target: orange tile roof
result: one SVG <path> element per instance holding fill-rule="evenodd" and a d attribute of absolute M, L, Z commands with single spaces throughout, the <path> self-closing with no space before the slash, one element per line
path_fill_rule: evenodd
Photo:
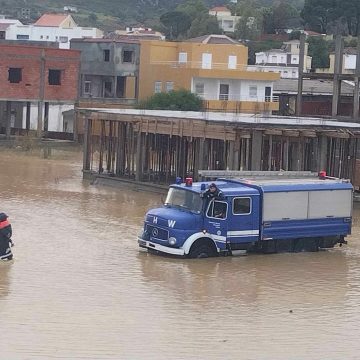
<path fill-rule="evenodd" d="M 223 6 L 217 6 L 219 7 L 214 7 L 211 9 L 210 10 L 210 11 L 225 12 L 229 12 L 231 11 L 227 8 Z"/>
<path fill-rule="evenodd" d="M 50 26 L 57 27 L 61 25 L 61 23 L 70 15 L 62 14 L 43 14 L 36 22 L 34 25 L 41 26 Z"/>

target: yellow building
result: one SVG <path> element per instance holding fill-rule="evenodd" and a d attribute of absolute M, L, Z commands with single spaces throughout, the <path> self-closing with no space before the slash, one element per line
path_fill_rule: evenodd
<path fill-rule="evenodd" d="M 279 79 L 279 74 L 250 70 L 247 65 L 248 51 L 246 47 L 223 35 L 209 35 L 180 42 L 150 41 L 141 41 L 139 80 L 139 99 L 143 101 L 155 93 L 181 89 L 187 89 L 197 94 L 205 100 L 206 107 L 210 110 L 261 113 L 268 113 L 279 108 L 278 99 L 273 96 L 273 82 Z"/>

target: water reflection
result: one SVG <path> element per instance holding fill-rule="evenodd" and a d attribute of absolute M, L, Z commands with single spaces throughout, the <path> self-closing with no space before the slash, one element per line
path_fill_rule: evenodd
<path fill-rule="evenodd" d="M 0 261 L 0 303 L 1 305 L 2 298 L 6 298 L 6 297 L 9 292 L 10 283 L 9 279 L 11 268 L 13 261 L 6 263 Z M 2 306 L 0 306 L 0 314 L 1 312 Z"/>
<path fill-rule="evenodd" d="M 264 255 L 251 255 L 244 257 L 233 258 L 235 257 L 203 260 L 187 260 L 183 261 L 144 253 L 139 254 L 144 281 L 151 282 L 164 288 L 164 291 L 170 291 L 182 301 L 196 303 L 200 306 L 220 307 L 230 302 L 234 306 L 251 306 L 258 302 L 276 300 L 276 305 L 289 307 L 290 302 L 303 307 L 305 297 L 307 302 L 317 306 L 342 305 L 346 297 L 347 287 L 343 280 L 348 276 L 348 269 L 346 255 L 338 250 L 315 253 Z M 319 288 L 323 289 L 320 293 Z"/>

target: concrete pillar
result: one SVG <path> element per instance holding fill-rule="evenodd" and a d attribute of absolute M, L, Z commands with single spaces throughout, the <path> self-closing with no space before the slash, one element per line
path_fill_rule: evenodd
<path fill-rule="evenodd" d="M 136 165 L 135 180 L 137 181 L 141 181 L 142 177 L 142 164 L 141 157 L 142 139 L 142 135 L 140 131 L 137 133 L 136 156 Z"/>
<path fill-rule="evenodd" d="M 38 104 L 38 113 L 37 130 L 37 137 L 41 137 L 42 136 L 43 128 L 43 111 L 44 103 L 41 101 L 39 101 Z"/>
<path fill-rule="evenodd" d="M 229 147 L 227 163 L 227 169 L 232 170 L 234 170 L 234 154 L 235 142 L 233 141 L 229 141 Z"/>
<path fill-rule="evenodd" d="M 198 141 L 199 146 L 199 150 L 197 156 L 196 165 L 194 171 L 194 179 L 195 181 L 199 181 L 199 170 L 204 170 L 204 162 L 205 164 L 204 157 L 205 139 L 203 138 L 199 138 Z"/>
<path fill-rule="evenodd" d="M 289 169 L 289 139 L 287 136 L 284 143 L 283 152 L 283 162 L 282 166 L 285 171 L 288 171 Z"/>
<path fill-rule="evenodd" d="M 37 136 L 40 137 L 42 136 L 43 126 L 43 110 L 45 91 L 45 50 L 43 49 L 42 51 L 40 61 L 41 59 L 40 68 L 40 81 L 39 92 L 38 111 L 38 115 L 37 132 Z"/>
<path fill-rule="evenodd" d="M 241 160 L 240 158 L 241 154 L 240 150 L 241 146 L 241 137 L 240 139 L 237 135 L 235 142 L 234 149 L 233 167 L 234 170 L 239 170 Z"/>
<path fill-rule="evenodd" d="M 360 68 L 360 35 L 357 40 L 358 41 L 357 50 L 357 57 L 355 75 L 354 82 L 355 80 L 354 95 L 354 99 L 353 118 L 358 121 L 359 121 L 359 94 Z"/>
<path fill-rule="evenodd" d="M 251 170 L 255 171 L 257 170 L 261 170 L 262 150 L 262 131 L 254 130 L 252 133 L 251 157 Z"/>
<path fill-rule="evenodd" d="M 49 102 L 45 102 L 44 111 L 44 132 L 47 132 L 49 127 Z"/>
<path fill-rule="evenodd" d="M 323 135 L 321 135 L 318 140 L 318 149 L 317 154 L 318 152 L 317 166 L 317 170 L 319 171 L 323 170 L 327 170 L 327 148 L 328 146 L 327 137 Z"/>
<path fill-rule="evenodd" d="M 269 145 L 268 162 L 268 170 L 270 171 L 272 170 L 271 166 L 272 164 L 271 165 L 272 159 L 272 154 L 273 140 L 273 136 L 271 135 L 269 135 Z"/>
<path fill-rule="evenodd" d="M 341 94 L 341 81 L 340 76 L 342 72 L 343 54 L 343 48 L 344 44 L 341 35 L 337 35 L 335 39 L 335 53 L 334 76 L 333 88 L 332 109 L 332 116 L 335 117 L 338 115 L 338 111 L 339 101 Z"/>
<path fill-rule="evenodd" d="M 298 81 L 298 89 L 296 105 L 296 116 L 300 116 L 302 112 L 302 102 L 303 82 L 304 63 L 305 49 L 305 34 L 301 34 L 300 39 L 300 44 L 299 61 L 299 65 L 298 74 L 299 72 Z"/>
<path fill-rule="evenodd" d="M 7 101 L 6 104 L 6 125 L 5 129 L 6 139 L 10 139 L 11 133 L 11 105 L 12 105 L 11 101 Z"/>
<path fill-rule="evenodd" d="M 29 132 L 30 128 L 31 111 L 31 102 L 27 102 L 26 105 L 26 122 L 25 127 L 27 132 Z"/>
<path fill-rule="evenodd" d="M 84 134 L 83 155 L 83 171 L 89 171 L 90 169 L 90 155 L 91 143 L 90 145 L 91 140 L 92 124 L 92 119 L 85 119 L 84 122 Z"/>

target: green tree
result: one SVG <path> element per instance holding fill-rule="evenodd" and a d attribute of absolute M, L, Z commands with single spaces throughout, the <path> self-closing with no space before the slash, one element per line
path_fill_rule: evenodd
<path fill-rule="evenodd" d="M 173 11 L 162 14 L 160 18 L 161 23 L 165 26 L 166 30 L 166 35 L 172 40 L 187 32 L 191 25 L 191 20 L 190 16 L 180 11 Z"/>
<path fill-rule="evenodd" d="M 327 42 L 321 37 L 310 37 L 308 41 L 309 43 L 308 55 L 312 57 L 312 67 L 315 68 L 325 68 L 329 67 L 329 47 Z"/>
<path fill-rule="evenodd" d="M 168 93 L 159 93 L 155 94 L 146 100 L 140 103 L 139 107 L 143 109 L 156 110 L 168 110 L 191 111 L 202 111 L 202 99 L 198 95 L 194 94 L 189 91 L 184 89 L 181 89 L 176 91 L 172 91 Z"/>
<path fill-rule="evenodd" d="M 189 30 L 188 35 L 189 38 L 192 38 L 204 35 L 213 34 L 222 34 L 222 31 L 215 16 L 210 15 L 206 13 L 204 13 L 194 19 Z"/>
<path fill-rule="evenodd" d="M 301 12 L 301 16 L 304 21 L 306 26 L 313 30 L 323 33 L 327 33 L 330 24 L 336 19 L 340 17 L 340 9 L 337 5 L 338 0 L 305 0 L 304 8 Z"/>
<path fill-rule="evenodd" d="M 338 8 L 340 9 L 342 18 L 346 21 L 347 26 L 349 35 L 357 36 L 360 35 L 360 0 L 338 0 Z"/>
<path fill-rule="evenodd" d="M 183 3 L 177 6 L 176 11 L 180 11 L 188 15 L 192 20 L 192 21 L 201 14 L 206 13 L 208 13 L 208 9 L 203 0 L 188 0 Z"/>
<path fill-rule="evenodd" d="M 257 8 L 253 0 L 248 2 L 242 2 L 238 4 L 235 9 L 236 14 L 240 16 L 240 18 L 236 26 L 235 34 L 237 39 L 256 40 L 260 35 L 262 27 L 262 10 Z"/>

